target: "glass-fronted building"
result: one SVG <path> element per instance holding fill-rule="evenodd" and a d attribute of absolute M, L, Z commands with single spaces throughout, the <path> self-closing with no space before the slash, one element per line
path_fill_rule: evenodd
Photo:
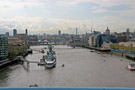
<path fill-rule="evenodd" d="M 8 56 L 8 38 L 6 36 L 2 35 L 0 35 L 0 60 L 6 59 Z"/>
<path fill-rule="evenodd" d="M 96 46 L 98 47 L 102 47 L 103 43 L 108 43 L 106 44 L 113 43 L 117 43 L 117 37 L 113 35 L 112 35 L 101 34 L 97 36 L 96 41 Z"/>

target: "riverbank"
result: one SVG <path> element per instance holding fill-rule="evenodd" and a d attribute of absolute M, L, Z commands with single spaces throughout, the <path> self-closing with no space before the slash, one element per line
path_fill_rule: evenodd
<path fill-rule="evenodd" d="M 94 50 L 102 52 L 110 52 L 112 50 L 110 49 L 103 48 L 91 47 L 83 45 L 77 45 L 77 47 L 81 47 Z"/>
<path fill-rule="evenodd" d="M 82 45 L 84 46 L 78 46 L 81 47 L 89 49 L 98 51 L 102 53 L 104 53 L 102 52 L 108 53 L 112 55 L 115 55 L 128 58 L 129 59 L 135 61 L 135 55 L 133 54 L 129 54 L 121 52 L 110 50 L 112 49 L 99 48 L 86 46 Z"/>
<path fill-rule="evenodd" d="M 2 68 L 13 64 L 16 63 L 17 60 L 13 59 L 13 60 L 6 59 L 8 60 L 2 63 L 0 63 L 0 68 Z"/>
<path fill-rule="evenodd" d="M 115 52 L 115 50 L 111 50 L 111 54 L 114 54 L 120 56 L 125 57 L 131 60 L 135 61 L 135 54 L 131 54 L 120 52 L 116 50 Z"/>
<path fill-rule="evenodd" d="M 0 63 L 0 68 L 1 68 L 11 65 L 15 63 L 18 63 L 17 56 L 21 56 L 26 57 L 27 55 L 32 53 L 32 50 L 29 49 L 27 50 L 23 53 L 18 55 L 13 58 L 9 58 L 5 60 L 3 61 L 5 62 Z"/>

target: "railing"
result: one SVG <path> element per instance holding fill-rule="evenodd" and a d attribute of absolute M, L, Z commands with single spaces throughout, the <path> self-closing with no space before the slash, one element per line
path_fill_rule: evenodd
<path fill-rule="evenodd" d="M 130 52 L 122 50 L 116 49 L 111 49 L 111 51 L 113 51 L 123 53 L 131 54 L 135 54 L 135 52 Z"/>
<path fill-rule="evenodd" d="M 0 88 L 0 90 L 135 90 L 135 88 L 68 88 L 60 87 L 62 88 L 54 87 L 26 87 L 24 88 Z"/>

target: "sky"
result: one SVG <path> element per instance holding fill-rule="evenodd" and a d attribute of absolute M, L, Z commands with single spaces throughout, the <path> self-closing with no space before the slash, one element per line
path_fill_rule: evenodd
<path fill-rule="evenodd" d="M 78 32 L 79 34 L 83 34 L 87 32 L 90 33 L 92 28 L 92 30 L 94 30 L 104 32 L 108 26 L 111 32 L 125 32 L 128 27 L 132 33 L 133 32 L 135 31 L 135 0 L 0 0 L 0 33 L 10 32 L 10 35 L 12 35 L 13 28 L 17 29 L 18 33 L 24 33 L 26 28 L 28 29 L 29 34 L 41 34 L 45 33 L 50 34 L 57 34 L 59 29 L 63 33 L 75 34 L 75 28 L 78 28 Z"/>

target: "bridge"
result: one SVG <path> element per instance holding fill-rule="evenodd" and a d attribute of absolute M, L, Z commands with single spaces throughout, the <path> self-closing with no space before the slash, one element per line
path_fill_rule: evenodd
<path fill-rule="evenodd" d="M 56 42 L 52 42 L 40 41 L 29 41 L 28 44 L 31 45 L 50 45 L 48 44 L 54 45 L 58 45 L 58 43 Z"/>

